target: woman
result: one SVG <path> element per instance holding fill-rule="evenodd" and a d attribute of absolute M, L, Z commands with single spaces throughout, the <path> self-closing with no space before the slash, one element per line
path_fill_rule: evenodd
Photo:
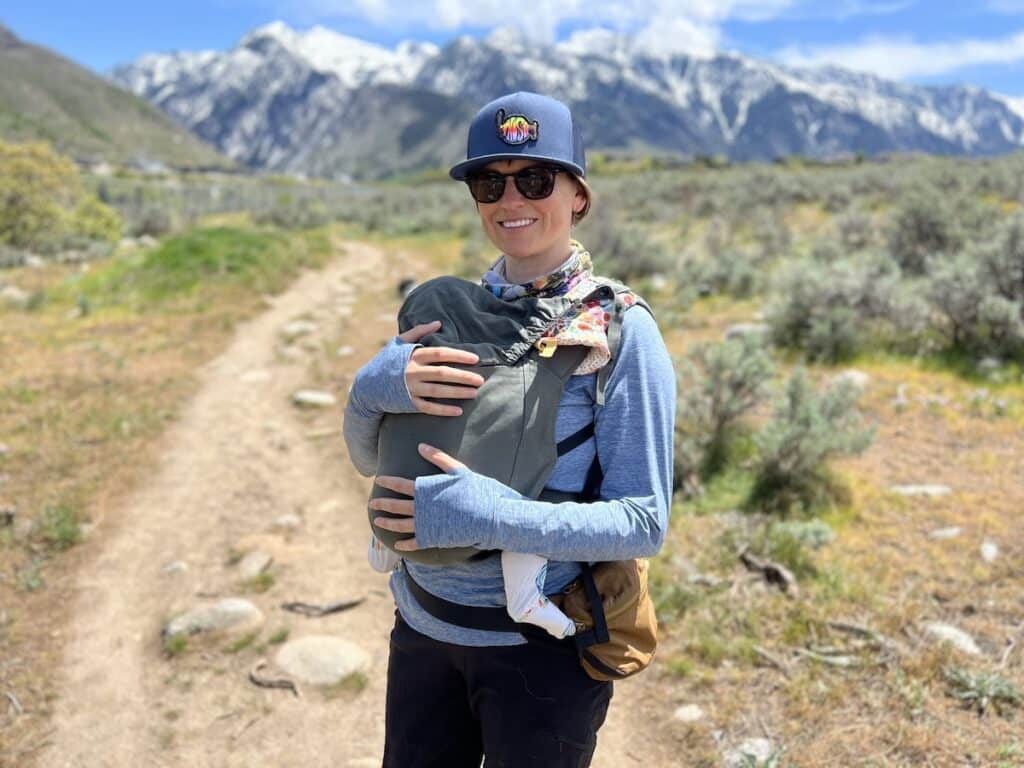
<path fill-rule="evenodd" d="M 529 499 L 428 445 L 419 452 L 443 472 L 418 478 L 378 477 L 375 482 L 407 498 L 373 500 L 372 507 L 399 517 L 376 519 L 377 526 L 413 536 L 397 548 L 468 546 L 533 554 L 549 559 L 543 592 L 553 594 L 577 577 L 581 563 L 651 556 L 661 547 L 670 508 L 675 383 L 670 361 L 654 319 L 644 310 L 625 312 L 615 364 L 604 383 L 604 405 L 597 405 L 597 371 L 571 376 L 562 393 L 555 428 L 559 441 L 593 422 L 594 436 L 558 460 L 547 484 L 550 489 L 578 493 L 596 453 L 604 474 L 599 501 L 554 503 Z M 612 693 L 612 684 L 589 679 L 573 655 L 555 643 L 527 642 L 521 633 L 469 629 L 442 621 L 422 606 L 409 582 L 453 604 L 498 607 L 506 603 L 500 558 L 496 555 L 443 567 L 403 561 L 392 574 L 391 586 L 398 608 L 390 648 L 384 766 L 477 768 L 483 756 L 486 766 L 588 766 Z M 572 227 L 588 212 L 591 200 L 581 136 L 568 107 L 549 97 L 521 92 L 498 98 L 480 110 L 470 126 L 466 160 L 451 168 L 451 177 L 468 182 L 485 233 L 502 254 L 483 282 L 499 297 L 561 295 L 592 273 L 588 253 L 571 238 Z M 433 398 L 469 399 L 483 379 L 471 371 L 450 366 L 477 363 L 473 354 L 444 347 L 418 347 L 416 342 L 439 327 L 434 323 L 415 327 L 397 337 L 356 375 L 345 416 L 345 436 L 354 465 L 365 475 L 376 474 L 378 429 L 383 413 L 423 412 L 443 417 L 459 415 L 459 407 L 433 402 Z"/>

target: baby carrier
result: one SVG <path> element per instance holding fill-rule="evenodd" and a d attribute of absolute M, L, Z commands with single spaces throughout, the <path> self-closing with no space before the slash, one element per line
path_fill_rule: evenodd
<path fill-rule="evenodd" d="M 496 297 L 479 285 L 453 277 L 440 277 L 422 284 L 410 293 L 398 314 L 400 333 L 422 323 L 441 319 L 441 329 L 419 341 L 423 346 L 445 346 L 472 352 L 480 358 L 475 366 L 461 366 L 480 374 L 484 380 L 473 400 L 438 400 L 460 406 L 464 412 L 458 417 L 439 417 L 421 413 L 385 414 L 379 431 L 377 474 L 413 478 L 441 471 L 419 455 L 417 444 L 424 441 L 465 462 L 472 470 L 502 482 L 527 497 L 553 501 L 586 500 L 597 497 L 602 473 L 596 454 L 583 492 L 574 495 L 544 489 L 558 457 L 586 441 L 594 432 L 591 424 L 555 445 L 555 419 L 565 383 L 589 352 L 589 347 L 560 345 L 542 352 L 535 345 L 556 322 L 579 313 L 584 303 L 603 295 L 616 300 L 608 328 L 608 341 L 613 360 L 598 371 L 597 402 L 603 404 L 605 385 L 612 366 L 626 305 L 620 300 L 627 287 L 602 279 L 583 298 L 551 297 L 525 297 L 510 301 Z M 399 553 L 408 560 L 439 565 L 492 554 L 475 548 L 438 548 Z M 410 537 L 375 527 L 373 518 L 390 514 L 368 508 L 369 521 L 377 538 L 392 550 L 396 541 Z M 398 494 L 375 485 L 370 497 L 402 497 Z"/>

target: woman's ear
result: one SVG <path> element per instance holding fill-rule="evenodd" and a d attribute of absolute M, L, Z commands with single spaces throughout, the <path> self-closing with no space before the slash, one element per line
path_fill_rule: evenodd
<path fill-rule="evenodd" d="M 577 181 L 575 194 L 573 204 L 573 224 L 579 223 L 587 214 L 590 208 L 591 200 L 588 188 L 578 181 Z"/>

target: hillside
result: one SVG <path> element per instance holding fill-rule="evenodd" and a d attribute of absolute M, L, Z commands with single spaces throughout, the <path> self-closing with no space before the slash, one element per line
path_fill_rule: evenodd
<path fill-rule="evenodd" d="M 13 141 L 46 140 L 61 152 L 81 161 L 104 161 L 141 166 L 165 165 L 176 168 L 207 167 L 229 167 L 234 164 L 143 100 L 47 49 L 22 41 L 9 29 L 0 24 L 0 137 Z"/>

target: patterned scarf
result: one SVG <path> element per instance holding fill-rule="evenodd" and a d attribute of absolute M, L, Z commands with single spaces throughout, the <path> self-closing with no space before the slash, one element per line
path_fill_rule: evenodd
<path fill-rule="evenodd" d="M 505 275 L 505 255 L 501 256 L 483 276 L 481 284 L 501 299 L 511 300 L 526 296 L 566 296 L 570 299 L 579 299 L 592 292 L 599 285 L 594 279 L 590 255 L 578 241 L 572 239 L 570 256 L 551 273 L 524 284 L 509 283 Z M 535 344 L 543 356 L 553 355 L 557 346 L 580 345 L 590 347 L 588 355 L 575 371 L 573 375 L 584 375 L 595 372 L 606 364 L 611 358 L 607 340 L 607 330 L 613 308 L 611 299 L 604 298 L 587 301 L 578 315 L 564 317 Z M 622 298 L 628 307 L 636 300 L 631 292 Z"/>

